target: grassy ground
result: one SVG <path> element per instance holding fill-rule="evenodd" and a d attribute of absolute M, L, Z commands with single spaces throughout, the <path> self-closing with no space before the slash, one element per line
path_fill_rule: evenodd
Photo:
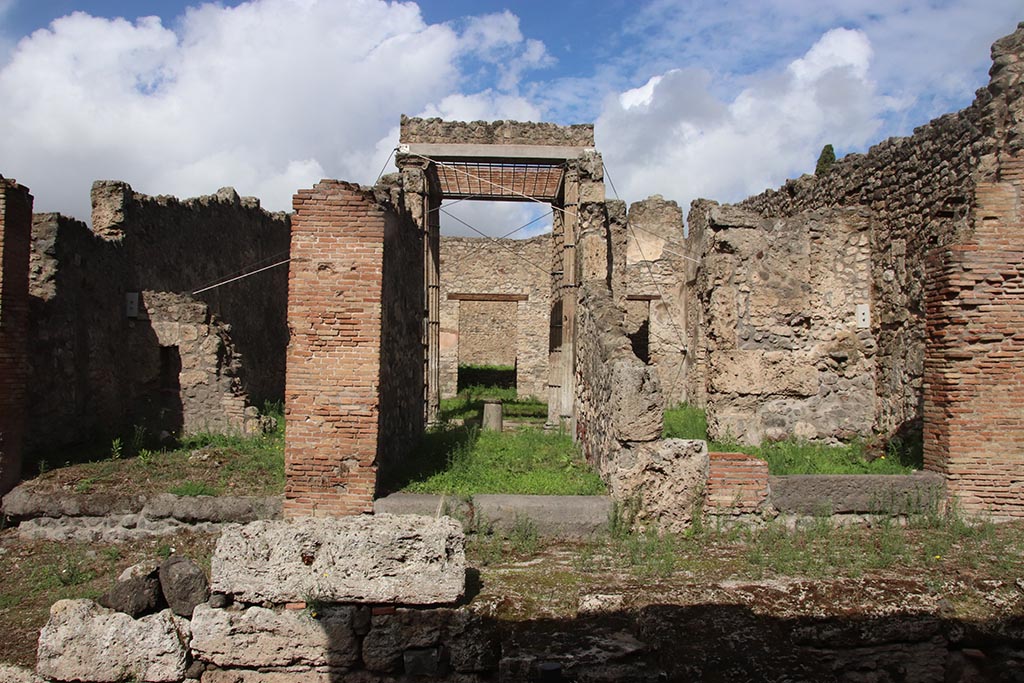
<path fill-rule="evenodd" d="M 462 388 L 455 397 L 440 400 L 440 420 L 445 421 L 470 420 L 481 418 L 485 399 L 498 399 L 502 401 L 504 418 L 511 420 L 526 422 L 544 422 L 547 418 L 547 404 L 534 397 L 518 397 L 515 388 L 504 388 L 489 386 L 476 385 Z"/>
<path fill-rule="evenodd" d="M 479 493 L 505 493 L 551 495 L 585 495 L 604 494 L 607 490 L 598 476 L 585 462 L 569 436 L 526 427 L 513 432 L 484 432 L 472 427 L 447 425 L 437 428 L 425 435 L 420 447 L 409 461 L 409 467 L 390 481 L 387 489 L 421 493 L 468 495 Z"/>
<path fill-rule="evenodd" d="M 104 492 L 127 496 L 170 492 L 179 495 L 275 495 L 284 493 L 284 420 L 277 414 L 277 429 L 271 433 L 252 437 L 213 435 L 197 435 L 186 437 L 176 446 L 161 450 L 137 449 L 116 439 L 110 447 L 93 454 L 91 462 L 80 462 L 52 469 L 44 466 L 42 473 L 30 482 L 34 489 L 41 491 L 71 491 L 84 494 Z M 61 462 L 57 457 L 50 461 Z"/>
<path fill-rule="evenodd" d="M 746 446 L 731 442 L 709 442 L 709 450 L 721 452 L 742 452 L 754 455 L 768 461 L 771 474 L 775 475 L 798 474 L 906 474 L 915 469 L 920 469 L 920 453 L 912 446 L 906 448 L 893 440 L 879 457 L 869 457 L 864 441 L 856 441 L 840 446 L 832 446 L 795 440 L 777 442 L 765 443 L 759 446 Z M 667 438 L 707 439 L 707 423 L 704 411 L 684 404 L 665 411 L 665 421 L 663 435 Z"/>

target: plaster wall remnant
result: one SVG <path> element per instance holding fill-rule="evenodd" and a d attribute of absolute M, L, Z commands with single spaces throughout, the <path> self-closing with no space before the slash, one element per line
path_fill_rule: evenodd
<path fill-rule="evenodd" d="M 459 364 L 498 364 L 515 366 L 519 396 L 545 397 L 547 393 L 549 316 L 551 296 L 551 278 L 545 265 L 551 258 L 551 238 L 549 234 L 523 240 L 450 237 L 442 237 L 440 253 L 440 390 L 443 398 L 456 394 Z"/>
<path fill-rule="evenodd" d="M 229 187 L 213 195 L 186 200 L 142 195 L 123 182 L 99 181 L 93 185 L 93 227 L 58 214 L 37 214 L 33 222 L 31 269 L 31 366 L 29 442 L 34 449 L 123 436 L 135 427 L 145 427 L 149 436 L 202 431 L 246 433 L 256 429 L 256 406 L 283 397 L 286 287 L 285 269 L 275 269 L 193 296 L 191 291 L 229 276 L 288 258 L 289 217 L 263 211 L 255 198 L 241 198 Z"/>
<path fill-rule="evenodd" d="M 12 179 L 0 177 L 0 496 L 13 488 L 20 478 L 25 445 L 29 374 L 29 355 L 28 326 L 29 305 L 28 276 L 32 206 L 33 198 L 28 189 Z"/>
<path fill-rule="evenodd" d="M 867 211 L 856 208 L 808 212 L 786 219 L 767 219 L 740 209 L 701 202 L 691 212 L 692 253 L 700 254 L 701 264 L 689 304 L 699 310 L 709 437 L 716 440 L 738 439 L 747 445 L 793 437 L 811 440 L 841 440 L 870 436 L 875 418 L 875 339 L 871 330 L 858 323 L 857 307 L 870 301 L 870 249 L 871 225 Z"/>

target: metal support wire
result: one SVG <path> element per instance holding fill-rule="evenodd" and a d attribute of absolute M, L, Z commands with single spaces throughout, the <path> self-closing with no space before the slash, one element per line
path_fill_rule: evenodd
<path fill-rule="evenodd" d="M 197 295 L 201 293 L 215 289 L 230 283 L 244 279 L 251 276 L 290 262 L 290 258 L 278 262 L 238 276 L 201 288 L 192 292 L 192 295 Z"/>
<path fill-rule="evenodd" d="M 481 236 L 492 241 L 503 249 L 532 266 L 542 271 L 547 275 L 551 275 L 549 271 L 539 266 L 516 252 L 493 237 L 487 235 L 467 222 L 445 210 L 441 208 L 441 212 L 447 215 L 458 222 L 472 230 Z"/>

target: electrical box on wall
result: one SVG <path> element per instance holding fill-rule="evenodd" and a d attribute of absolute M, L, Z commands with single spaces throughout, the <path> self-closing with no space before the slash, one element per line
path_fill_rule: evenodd
<path fill-rule="evenodd" d="M 129 292 L 125 294 L 125 307 L 126 317 L 133 319 L 138 318 L 139 314 L 139 292 Z"/>
<path fill-rule="evenodd" d="M 863 303 L 861 304 L 857 304 L 855 308 L 855 316 L 857 328 L 862 329 L 870 328 L 871 323 L 870 320 L 870 308 L 869 304 Z"/>

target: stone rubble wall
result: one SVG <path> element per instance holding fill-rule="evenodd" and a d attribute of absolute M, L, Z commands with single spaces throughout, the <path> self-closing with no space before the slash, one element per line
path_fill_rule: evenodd
<path fill-rule="evenodd" d="M 106 440 L 145 426 L 149 436 L 186 431 L 250 432 L 255 406 L 283 397 L 286 282 L 285 268 L 273 269 L 196 296 L 191 291 L 211 283 L 288 257 L 289 217 L 261 210 L 257 199 L 240 197 L 228 187 L 214 195 L 185 200 L 137 194 L 125 182 L 99 181 L 93 185 L 93 227 L 55 213 L 34 216 L 31 269 L 32 388 L 29 439 L 35 450 L 91 440 Z M 128 312 L 127 294 L 137 295 L 137 312 Z"/>
<path fill-rule="evenodd" d="M 446 121 L 439 118 L 411 118 L 403 115 L 400 124 L 400 140 L 405 143 L 453 144 L 530 145 L 546 145 L 580 147 L 594 147 L 594 124 L 581 124 L 566 126 L 550 123 L 507 121 L 476 121 L 472 122 Z"/>
<path fill-rule="evenodd" d="M 656 366 L 662 390 L 669 406 L 691 401 L 685 381 L 688 340 L 685 330 L 686 304 L 681 274 L 685 269 L 685 245 L 683 229 L 683 211 L 675 202 L 656 195 L 630 205 L 627 220 L 627 237 L 625 258 L 626 330 L 632 336 L 646 322 L 650 362 Z"/>
<path fill-rule="evenodd" d="M 0 495 L 11 489 L 20 478 L 25 448 L 30 377 L 29 370 L 30 345 L 28 335 L 29 298 L 28 281 L 32 203 L 33 199 L 27 188 L 0 176 Z"/>
<path fill-rule="evenodd" d="M 548 342 L 551 293 L 550 275 L 546 265 L 550 261 L 551 235 L 544 235 L 524 240 L 447 237 L 441 237 L 440 312 L 441 393 L 444 398 L 456 394 L 458 364 L 504 364 L 516 366 L 518 395 L 545 399 L 548 379 Z M 450 300 L 449 295 L 480 295 L 481 300 Z M 526 297 L 516 301 L 485 299 L 489 295 Z"/>
<path fill-rule="evenodd" d="M 692 222 L 702 227 L 689 238 L 702 243 L 700 264 L 688 292 L 689 305 L 699 309 L 703 362 L 690 373 L 703 371 L 709 437 L 716 440 L 736 439 L 747 445 L 793 437 L 811 440 L 843 440 L 871 434 L 875 421 L 876 342 L 868 323 L 858 324 L 857 307 L 870 305 L 870 253 L 871 223 L 866 212 L 855 208 L 803 213 L 790 218 L 766 219 L 741 209 L 698 204 L 691 213 Z"/>
<path fill-rule="evenodd" d="M 944 115 L 916 129 L 912 136 L 885 140 L 863 154 L 852 154 L 836 162 L 823 176 L 805 176 L 746 200 L 739 205 L 767 217 L 795 216 L 805 211 L 856 206 L 869 210 L 871 217 L 871 326 L 879 347 L 876 356 L 877 430 L 890 433 L 921 420 L 926 336 L 925 317 L 926 256 L 930 250 L 962 242 L 976 229 L 977 183 L 998 173 L 998 149 L 1020 148 L 1023 105 L 1019 77 L 1024 29 L 1017 32 L 993 44 L 993 64 L 988 87 L 980 89 L 973 104 L 960 112 Z"/>

